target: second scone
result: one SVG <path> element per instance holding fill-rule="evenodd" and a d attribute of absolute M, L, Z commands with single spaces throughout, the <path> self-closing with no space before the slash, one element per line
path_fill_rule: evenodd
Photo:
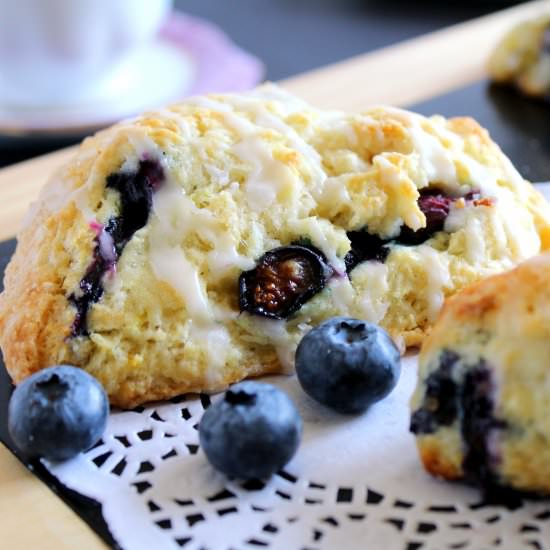
<path fill-rule="evenodd" d="M 343 314 L 382 324 L 402 347 L 420 344 L 446 297 L 479 278 L 511 268 L 548 245 L 550 214 L 546 201 L 521 176 L 479 125 L 470 119 L 427 118 L 394 108 L 373 108 L 361 114 L 321 111 L 270 85 L 248 94 L 195 98 L 117 125 L 85 141 L 72 161 L 51 178 L 20 236 L 16 253 L 7 270 L 4 293 L 0 297 L 0 342 L 8 370 L 16 382 L 40 369 L 56 363 L 69 363 L 86 369 L 103 383 L 113 404 L 127 406 L 188 391 L 214 391 L 247 376 L 289 369 L 298 340 L 313 326 L 330 317 Z"/>
<path fill-rule="evenodd" d="M 431 333 L 424 343 L 420 357 L 418 384 L 412 400 L 412 429 L 416 434 L 419 451 L 425 467 L 432 474 L 453 480 L 462 479 L 477 484 L 492 498 L 509 498 L 509 489 L 529 493 L 550 495 L 550 370 L 548 362 L 550 355 L 550 252 L 527 261 L 511 271 L 488 278 L 469 287 L 449 300 Z"/>

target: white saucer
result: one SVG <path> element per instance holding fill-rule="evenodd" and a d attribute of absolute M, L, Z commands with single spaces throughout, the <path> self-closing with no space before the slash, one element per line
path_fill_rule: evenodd
<path fill-rule="evenodd" d="M 17 135 L 43 133 L 76 133 L 109 124 L 115 120 L 122 119 L 144 110 L 181 98 L 191 87 L 195 71 L 194 62 L 188 54 L 175 45 L 160 37 L 157 41 L 132 53 L 114 73 L 97 87 L 86 97 L 80 97 L 77 102 L 68 102 L 58 105 L 17 106 L 12 104 L 2 106 L 2 94 L 0 89 L 0 133 Z"/>
<path fill-rule="evenodd" d="M 177 12 L 173 12 L 154 42 L 133 53 L 113 75 L 90 93 L 88 97 L 80 97 L 78 101 L 54 105 L 16 106 L 6 100 L 7 90 L 0 89 L 0 144 L 22 146 L 28 143 L 44 143 L 44 140 L 74 139 L 146 110 L 181 99 L 187 95 L 211 92 L 238 91 L 249 89 L 259 82 L 263 74 L 263 65 L 258 59 L 237 47 L 218 27 L 206 21 Z"/>

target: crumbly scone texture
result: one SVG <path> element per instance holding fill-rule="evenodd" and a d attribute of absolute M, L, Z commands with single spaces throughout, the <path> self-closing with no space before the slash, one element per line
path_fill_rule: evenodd
<path fill-rule="evenodd" d="M 430 473 L 449 479 L 468 479 L 490 489 L 494 485 L 531 493 L 550 494 L 550 370 L 547 363 L 550 352 L 550 254 L 546 253 L 527 261 L 511 271 L 488 278 L 469 287 L 452 298 L 445 304 L 440 317 L 423 345 L 420 357 L 418 385 L 412 399 L 413 423 L 418 424 L 417 443 L 423 463 Z M 453 400 L 455 404 L 453 415 L 449 405 Z M 479 383 L 474 387 L 467 379 Z"/>
<path fill-rule="evenodd" d="M 547 96 L 550 92 L 550 15 L 546 14 L 520 23 L 511 29 L 500 41 L 490 57 L 488 67 L 491 76 L 495 81 L 513 83 L 524 93 L 530 96 L 540 97 Z"/>
<path fill-rule="evenodd" d="M 31 211 L 19 236 L 17 250 L 5 273 L 5 291 L 0 297 L 0 341 L 6 365 L 15 383 L 50 364 L 67 363 L 82 367 L 102 382 L 113 404 L 125 407 L 186 392 L 216 391 L 245 377 L 292 369 L 294 348 L 309 328 L 334 315 L 347 315 L 381 324 L 402 347 L 421 344 L 446 297 L 482 277 L 505 270 L 548 246 L 550 239 L 550 209 L 540 194 L 520 176 L 485 130 L 469 118 L 424 117 L 398 109 L 379 107 L 357 114 L 319 110 L 271 85 L 248 94 L 200 97 L 119 124 L 84 141 L 74 159 L 54 174 Z M 269 250 L 303 241 L 322 251 L 333 272 L 325 287 L 287 319 L 275 320 L 240 311 L 238 278 Z M 427 188 L 453 198 L 444 228 L 417 246 L 401 245 L 398 238 L 403 229 L 420 230 L 427 222 L 417 200 Z M 388 243 L 383 261 L 364 261 L 345 274 L 351 232 L 365 231 Z M 125 230 L 124 216 L 140 217 L 123 203 L 132 197 L 131 185 L 144 166 L 156 173 L 148 207 L 140 202 L 141 221 L 132 233 Z M 86 292 L 98 298 L 90 303 L 80 330 L 74 330 L 78 299 Z M 117 259 L 113 262 L 111 235 L 122 235 Z M 103 276 L 92 281 L 94 269 L 109 264 Z M 474 191 L 479 200 L 462 199 Z"/>

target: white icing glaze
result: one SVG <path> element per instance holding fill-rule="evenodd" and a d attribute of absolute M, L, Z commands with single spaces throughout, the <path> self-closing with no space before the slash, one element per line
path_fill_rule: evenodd
<path fill-rule="evenodd" d="M 356 294 L 355 290 L 351 284 L 347 276 L 333 278 L 329 283 L 328 287 L 330 291 L 331 298 L 336 307 L 340 310 L 342 315 L 351 315 L 351 311 Z"/>
<path fill-rule="evenodd" d="M 415 148 L 419 155 L 420 164 L 430 182 L 446 184 L 454 187 L 457 183 L 457 177 L 455 165 L 449 152 L 438 139 L 425 131 L 417 123 L 409 129 L 409 133 L 413 140 Z"/>
<path fill-rule="evenodd" d="M 180 247 L 167 245 L 164 241 L 163 231 L 157 231 L 152 227 L 149 235 L 150 249 L 149 254 L 154 273 L 158 279 L 167 283 L 174 288 L 183 299 L 190 318 L 201 323 L 211 323 L 212 317 L 206 292 L 201 283 L 198 271 L 187 259 Z"/>
<path fill-rule="evenodd" d="M 317 199 L 320 205 L 332 205 L 336 206 L 344 204 L 348 204 L 351 200 L 349 192 L 342 178 L 335 177 L 331 177 L 326 179 L 321 192 L 318 196 Z"/>
<path fill-rule="evenodd" d="M 333 268 L 338 272 L 345 272 L 345 264 L 344 259 L 338 256 L 334 246 L 330 241 L 329 236 L 334 235 L 337 231 L 325 220 L 320 220 L 315 217 L 310 217 L 298 220 L 293 226 L 294 231 L 302 236 L 306 236 L 311 239 L 312 244 L 317 248 L 322 251 Z"/>
<path fill-rule="evenodd" d="M 373 323 L 379 323 L 385 316 L 389 304 L 385 299 L 388 289 L 388 268 L 384 263 L 373 261 L 367 261 L 353 269 L 351 276 L 351 283 L 347 276 L 334 278 L 330 281 L 329 286 L 331 298 L 335 306 L 345 315 L 360 318 Z M 359 296 L 352 284 L 360 280 L 369 291 Z"/>
<path fill-rule="evenodd" d="M 264 140 L 258 134 L 260 129 L 243 115 L 233 111 L 231 107 L 238 100 L 233 96 L 226 96 L 225 103 L 210 98 L 198 97 L 189 99 L 189 103 L 212 110 L 223 115 L 224 121 L 240 138 L 233 148 L 233 152 L 245 162 L 251 165 L 251 170 L 244 185 L 244 189 L 247 202 L 250 208 L 257 211 L 265 210 L 276 200 L 278 191 L 286 185 L 291 184 L 294 175 L 284 163 L 273 158 L 272 152 L 267 148 Z"/>
<path fill-rule="evenodd" d="M 486 245 L 483 236 L 483 232 L 481 220 L 476 215 L 468 215 L 468 222 L 465 227 L 466 247 L 466 253 L 468 261 L 475 265 L 483 263 L 486 252 Z"/>
<path fill-rule="evenodd" d="M 379 323 L 384 317 L 389 306 L 388 302 L 385 298 L 389 290 L 388 273 L 388 266 L 384 263 L 373 261 L 368 261 L 354 268 L 351 275 L 353 281 L 360 279 L 367 280 L 366 288 L 369 290 L 359 297 L 357 305 L 358 317 L 374 323 Z"/>
<path fill-rule="evenodd" d="M 203 239 L 211 243 L 213 248 L 208 254 L 208 263 L 214 277 L 224 275 L 229 270 L 236 267 L 242 270 L 250 269 L 254 264 L 253 260 L 239 254 L 236 249 L 237 243 L 235 243 L 230 234 L 209 210 L 198 208 L 190 198 L 186 196 L 181 188 L 168 183 L 153 196 L 153 209 L 158 219 L 162 221 L 163 228 L 166 232 L 165 238 L 170 241 L 181 242 L 190 234 L 194 232 Z"/>
<path fill-rule="evenodd" d="M 445 254 L 441 254 L 427 245 L 419 245 L 414 251 L 424 269 L 427 276 L 427 284 L 422 288 L 418 288 L 419 293 L 423 293 L 426 300 L 428 317 L 430 321 L 434 321 L 443 304 L 445 296 L 444 289 L 452 286 L 452 283 L 449 272 L 448 260 Z"/>
<path fill-rule="evenodd" d="M 100 252 L 102 257 L 109 262 L 113 263 L 117 260 L 113 237 L 103 227 L 98 235 Z"/>
<path fill-rule="evenodd" d="M 247 113 L 253 117 L 255 124 L 261 127 L 273 130 L 281 134 L 288 141 L 292 148 L 299 152 L 306 163 L 313 179 L 313 188 L 321 186 L 327 177 L 322 167 L 322 159 L 318 152 L 288 124 L 283 120 L 273 115 L 262 102 L 258 101 L 257 97 L 276 99 L 283 102 L 281 106 L 285 111 L 287 115 L 306 107 L 302 101 L 293 102 L 290 95 L 275 86 L 269 86 L 266 94 L 255 94 L 254 100 L 250 96 L 230 96 L 230 102 L 240 110 Z"/>
<path fill-rule="evenodd" d="M 454 233 L 465 226 L 469 207 L 465 206 L 463 208 L 459 208 L 453 205 L 452 204 L 449 214 L 445 220 L 444 225 L 444 230 L 449 233 Z"/>
<path fill-rule="evenodd" d="M 230 344 L 230 336 L 227 330 L 221 325 L 193 323 L 191 327 L 190 335 L 193 341 L 199 343 L 202 349 L 206 351 L 208 359 L 205 374 L 207 383 L 213 387 L 217 386 L 222 378 L 222 375 L 228 348 Z"/>
<path fill-rule="evenodd" d="M 278 192 L 286 186 L 291 185 L 295 177 L 289 168 L 281 162 L 273 158 L 271 151 L 267 149 L 265 143 L 256 136 L 246 137 L 233 147 L 234 152 L 244 161 L 252 166 L 244 187 L 247 202 L 250 208 L 258 212 L 268 208 L 277 198 Z"/>
<path fill-rule="evenodd" d="M 282 320 L 265 319 L 260 317 L 254 317 L 254 328 L 267 339 L 269 339 L 275 348 L 278 359 L 285 373 L 292 373 L 294 369 L 294 364 L 295 346 L 291 338 L 286 329 L 286 321 Z"/>

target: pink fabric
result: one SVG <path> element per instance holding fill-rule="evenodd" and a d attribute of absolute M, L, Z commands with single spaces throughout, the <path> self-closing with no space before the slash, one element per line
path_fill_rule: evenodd
<path fill-rule="evenodd" d="M 264 67 L 260 60 L 246 52 L 237 46 L 216 26 L 206 21 L 189 16 L 180 12 L 173 12 L 161 30 L 160 36 L 173 44 L 180 46 L 194 59 L 197 67 L 196 79 L 191 88 L 186 95 L 194 95 L 213 92 L 235 92 L 242 91 L 252 88 L 261 81 L 264 73 Z"/>

